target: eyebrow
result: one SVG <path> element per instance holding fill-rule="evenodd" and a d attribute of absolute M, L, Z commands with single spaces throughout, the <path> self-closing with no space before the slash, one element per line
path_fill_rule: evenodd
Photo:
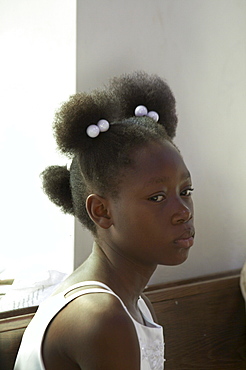
<path fill-rule="evenodd" d="M 185 180 L 191 179 L 191 175 L 189 171 L 188 170 L 182 174 L 181 178 Z"/>
<path fill-rule="evenodd" d="M 168 181 L 169 181 L 170 177 L 164 176 L 160 177 L 154 178 L 156 177 L 154 177 L 149 180 L 145 185 L 146 187 L 146 185 L 155 184 L 164 183 Z M 191 175 L 189 171 L 184 172 L 181 176 L 181 178 L 184 182 L 185 181 L 189 179 L 191 179 Z"/>

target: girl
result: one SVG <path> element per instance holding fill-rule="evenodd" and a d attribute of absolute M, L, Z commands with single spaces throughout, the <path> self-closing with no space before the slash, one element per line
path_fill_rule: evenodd
<path fill-rule="evenodd" d="M 192 187 L 190 174 L 178 150 L 172 140 L 175 134 L 177 119 L 175 111 L 175 100 L 167 84 L 157 76 L 139 72 L 113 79 L 106 89 L 89 94 L 79 93 L 73 96 L 57 112 L 54 124 L 54 132 L 60 151 L 72 158 L 71 168 L 52 166 L 43 171 L 43 187 L 50 199 L 64 211 L 77 217 L 83 225 L 91 231 L 95 240 L 91 255 L 60 287 L 53 296 L 40 305 L 38 312 L 25 332 L 14 370 L 52 370 L 56 369 L 63 370 L 111 370 L 160 370 L 164 368 L 164 348 L 162 328 L 153 321 L 154 313 L 142 292 L 158 264 L 167 265 L 178 265 L 186 260 L 194 239 L 193 208 L 191 197 Z"/>

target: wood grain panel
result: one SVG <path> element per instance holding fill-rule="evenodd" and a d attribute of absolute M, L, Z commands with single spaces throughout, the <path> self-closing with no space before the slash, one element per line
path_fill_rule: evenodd
<path fill-rule="evenodd" d="M 165 370 L 190 370 L 194 369 L 199 370 L 213 369 L 220 370 L 224 370 L 228 369 L 235 370 L 246 369 L 246 323 L 245 304 L 240 292 L 239 283 L 239 275 L 220 278 L 222 277 L 196 282 L 194 281 L 187 284 L 179 283 L 172 287 L 161 286 L 147 292 L 147 296 L 151 301 L 154 307 L 159 323 L 164 327 L 166 347 L 165 352 L 166 361 L 165 366 Z"/>

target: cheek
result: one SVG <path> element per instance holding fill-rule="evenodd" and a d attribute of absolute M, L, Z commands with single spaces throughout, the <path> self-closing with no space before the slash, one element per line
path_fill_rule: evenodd
<path fill-rule="evenodd" d="M 143 242 L 142 238 L 151 237 L 151 234 L 155 232 L 153 228 L 155 224 L 151 219 L 148 211 L 143 208 L 140 211 L 139 207 L 135 207 L 133 203 L 129 202 L 129 204 L 125 207 L 120 207 L 114 219 L 114 235 L 118 237 L 123 243 L 123 241 L 127 244 L 133 242 L 133 240 L 138 241 L 142 243 Z"/>

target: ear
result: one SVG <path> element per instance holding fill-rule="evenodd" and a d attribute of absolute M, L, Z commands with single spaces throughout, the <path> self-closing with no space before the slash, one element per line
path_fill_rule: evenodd
<path fill-rule="evenodd" d="M 89 215 L 93 222 L 97 225 L 102 228 L 107 229 L 112 225 L 112 220 L 109 207 L 109 201 L 104 198 L 96 194 L 91 194 L 87 197 L 86 204 L 86 208 Z"/>

